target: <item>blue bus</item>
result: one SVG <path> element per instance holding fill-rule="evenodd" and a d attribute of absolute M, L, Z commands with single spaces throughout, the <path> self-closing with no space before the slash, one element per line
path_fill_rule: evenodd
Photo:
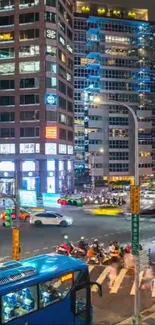
<path fill-rule="evenodd" d="M 93 311 L 91 303 L 91 285 L 98 285 L 98 292 L 101 297 L 102 293 L 102 290 L 100 285 L 95 282 L 90 282 L 88 267 L 86 263 L 80 260 L 65 256 L 52 253 L 50 254 L 42 255 L 19 261 L 20 262 L 13 261 L 0 264 L 0 325 L 4 324 L 11 325 L 91 325 L 93 320 Z"/>

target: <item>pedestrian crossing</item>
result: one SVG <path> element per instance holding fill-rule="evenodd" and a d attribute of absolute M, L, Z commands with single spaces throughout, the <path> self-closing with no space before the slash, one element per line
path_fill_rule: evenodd
<path fill-rule="evenodd" d="M 108 287 L 108 293 L 111 294 L 119 294 L 120 290 L 127 290 L 129 295 L 131 296 L 131 297 L 135 295 L 134 271 L 124 268 L 120 269 L 117 273 L 113 274 L 111 274 L 111 268 L 108 266 L 103 266 L 89 265 L 89 269 L 90 279 L 92 279 L 97 282 L 101 285 Z M 150 278 L 149 283 L 149 287 L 147 284 L 147 291 L 148 289 L 151 293 L 152 298 L 155 298 L 155 275 L 154 273 L 153 278 Z M 139 286 L 140 290 L 142 289 L 142 285 L 146 282 L 143 281 L 146 280 L 145 275 L 145 271 L 141 271 L 139 274 Z M 92 288 L 92 292 L 97 292 L 98 288 L 94 285 Z M 128 283 L 128 288 L 126 288 L 126 280 Z M 109 284 L 109 280 L 111 276 L 111 284 Z"/>

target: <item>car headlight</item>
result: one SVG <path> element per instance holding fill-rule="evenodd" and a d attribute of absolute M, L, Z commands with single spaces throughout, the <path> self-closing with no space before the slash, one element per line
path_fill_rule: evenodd
<path fill-rule="evenodd" d="M 73 223 L 73 219 L 68 217 L 66 217 L 64 218 L 66 222 L 70 225 Z"/>

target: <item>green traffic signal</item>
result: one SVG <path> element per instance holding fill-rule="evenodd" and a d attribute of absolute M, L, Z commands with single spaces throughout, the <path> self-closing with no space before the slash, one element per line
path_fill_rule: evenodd
<path fill-rule="evenodd" d="M 12 223 L 13 225 L 12 220 L 12 210 L 10 209 L 6 209 L 5 212 L 5 220 L 3 224 L 4 227 L 12 227 Z"/>

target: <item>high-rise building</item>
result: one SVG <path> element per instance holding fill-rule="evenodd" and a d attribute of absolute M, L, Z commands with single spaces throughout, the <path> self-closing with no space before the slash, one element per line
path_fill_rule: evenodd
<path fill-rule="evenodd" d="M 65 187 L 71 190 L 73 181 L 73 106 L 74 99 L 73 94 L 73 5 L 72 0 L 1 0 L 0 3 L 0 192 L 13 193 L 15 174 L 17 172 L 18 187 L 32 191 L 54 193 Z"/>
<path fill-rule="evenodd" d="M 129 180 L 133 181 L 135 156 L 134 158 L 134 135 L 135 127 L 133 118 L 128 109 L 120 104 L 122 102 L 129 104 L 136 113 L 139 125 L 139 169 L 140 177 L 152 175 L 153 171 L 152 150 L 153 141 L 152 122 L 153 111 L 155 104 L 155 89 L 154 66 L 155 61 L 154 30 L 154 25 L 147 21 L 148 17 L 148 11 L 144 9 L 127 9 L 111 5 L 107 5 L 90 2 L 91 3 L 78 1 L 76 11 L 74 22 L 75 30 L 75 43 L 74 47 L 75 55 L 75 77 L 74 81 L 75 87 L 75 174 L 78 181 L 87 175 L 89 170 L 93 169 L 96 180 L 100 181 L 104 179 L 115 180 Z M 108 101 L 117 101 L 116 105 Z"/>

